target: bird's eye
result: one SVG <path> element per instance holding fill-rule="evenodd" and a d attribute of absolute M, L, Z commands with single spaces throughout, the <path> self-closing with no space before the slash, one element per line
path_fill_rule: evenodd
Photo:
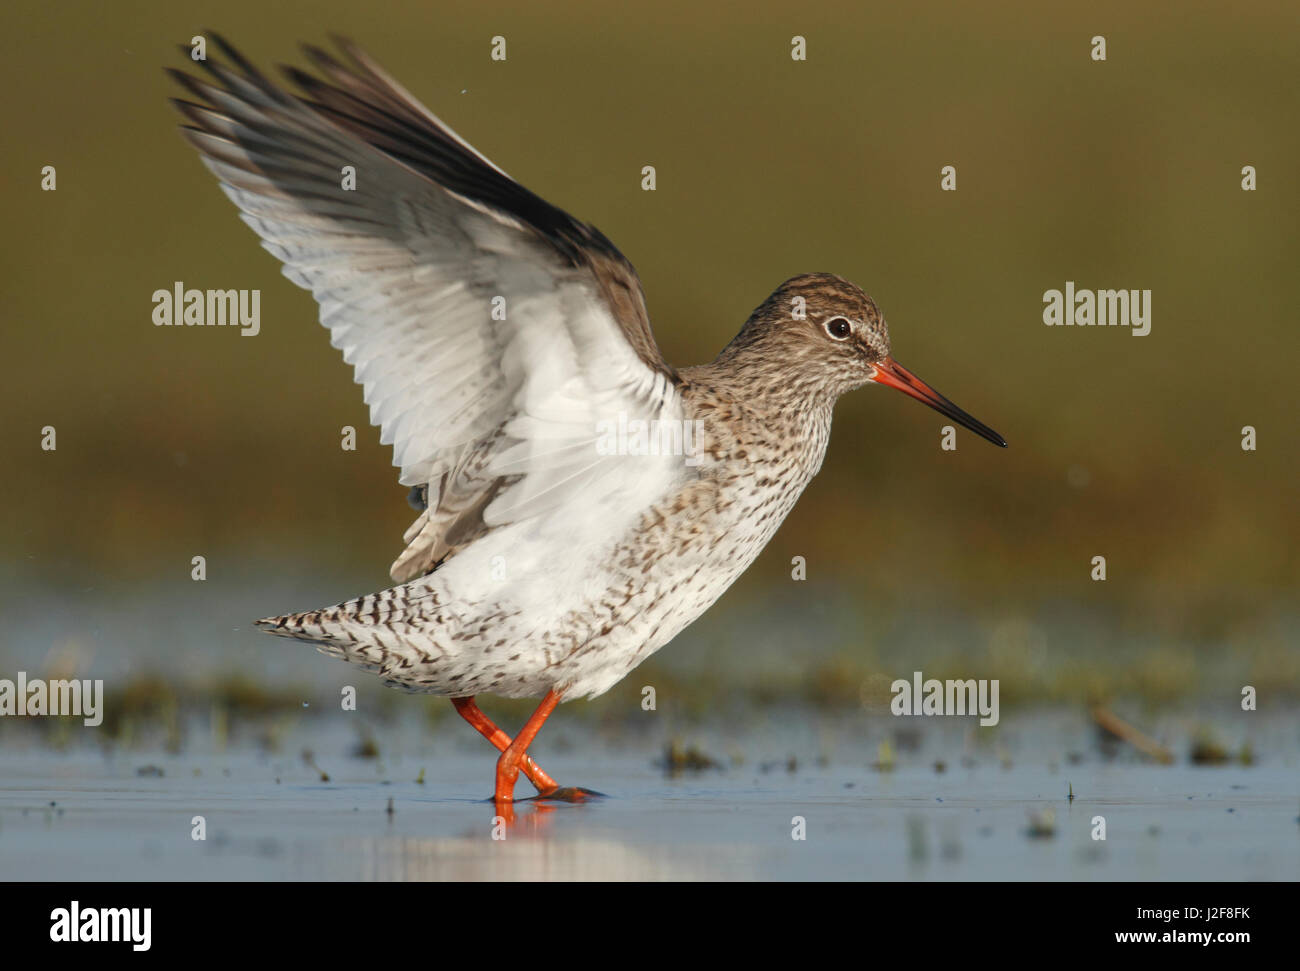
<path fill-rule="evenodd" d="M 852 325 L 848 320 L 842 317 L 835 317 L 825 322 L 825 329 L 829 336 L 836 340 L 844 340 L 848 338 L 852 332 Z"/>

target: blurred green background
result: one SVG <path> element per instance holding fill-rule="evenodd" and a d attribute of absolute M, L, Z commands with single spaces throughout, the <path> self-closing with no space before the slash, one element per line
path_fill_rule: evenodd
<path fill-rule="evenodd" d="M 725 696 L 724 684 L 816 700 L 869 698 L 872 680 L 910 674 L 1002 677 L 1004 699 L 1063 700 L 1129 692 L 1154 699 L 1236 694 L 1250 682 L 1272 699 L 1300 694 L 1296 404 L 1300 36 L 1294 2 L 1124 4 L 695 4 L 250 3 L 7 3 L 0 12 L 5 107 L 0 168 L 6 212 L 0 297 L 5 356 L 0 572 L 4 590 L 0 659 L 17 664 L 240 666 L 349 680 L 349 670 L 248 630 L 251 617 L 324 605 L 383 587 L 412 515 L 347 367 L 329 345 L 310 296 L 285 280 L 179 135 L 163 65 L 186 66 L 176 47 L 206 28 L 221 30 L 260 66 L 304 62 L 295 45 L 350 34 L 414 94 L 525 186 L 602 229 L 638 267 L 664 354 L 678 365 L 710 360 L 778 282 L 801 271 L 830 270 L 862 284 L 887 313 L 898 359 L 1010 440 L 1002 451 L 962 432 L 956 453 L 939 450 L 939 416 L 899 395 L 867 390 L 841 402 L 827 464 L 766 552 L 707 618 L 650 662 L 647 675 Z M 191 287 L 262 289 L 262 334 L 152 326 L 150 294 L 179 280 Z M 1042 293 L 1069 280 L 1080 287 L 1152 289 L 1152 334 L 1043 326 Z M 939 191 L 941 166 L 957 166 L 958 192 Z M 189 580 L 193 555 L 208 557 L 208 582 Z M 357 452 L 339 449 L 341 426 L 359 429 Z M 57 166 L 58 191 L 39 191 L 44 164 Z M 507 37 L 508 60 L 489 60 L 492 35 Z M 657 166 L 658 191 L 639 189 L 644 164 Z M 1241 166 L 1257 167 L 1258 191 L 1241 191 Z M 1092 35 L 1106 36 L 1108 61 L 1090 60 Z M 1258 428 L 1258 451 L 1241 450 L 1241 426 Z M 43 425 L 57 427 L 58 451 L 39 449 Z M 794 34 L 808 38 L 808 61 L 789 58 Z M 807 557 L 808 580 L 791 581 L 791 557 Z M 1094 555 L 1107 557 L 1108 580 L 1089 579 Z"/>

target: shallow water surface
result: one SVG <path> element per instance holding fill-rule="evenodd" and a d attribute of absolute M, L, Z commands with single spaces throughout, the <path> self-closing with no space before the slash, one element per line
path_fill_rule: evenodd
<path fill-rule="evenodd" d="M 10 734 L 0 754 L 0 879 L 123 880 L 797 879 L 1274 880 L 1300 878 L 1300 795 L 1293 728 L 1279 720 L 1256 737 L 1256 763 L 1213 767 L 1156 765 L 1131 756 L 1103 757 L 1083 717 L 1054 715 L 1005 716 L 998 747 L 970 748 L 971 731 L 949 722 L 912 739 L 891 770 L 872 767 L 879 750 L 856 736 L 877 738 L 898 722 L 889 718 L 825 725 L 811 716 L 769 720 L 743 735 L 745 754 L 727 731 L 700 731 L 699 744 L 727 767 L 671 777 L 659 765 L 665 740 L 646 736 L 578 745 L 572 738 L 600 735 L 589 726 L 571 726 L 537 747 L 538 760 L 560 781 L 601 790 L 608 797 L 586 805 L 520 803 L 503 839 L 489 800 L 494 753 L 458 723 L 393 725 L 379 731 L 380 758 L 356 757 L 356 733 L 332 718 L 303 719 L 273 754 L 248 744 L 221 751 L 55 751 Z M 1106 840 L 1092 839 L 1096 816 L 1105 818 Z M 206 840 L 192 839 L 196 815 L 206 822 Z M 315 769 L 300 754 L 311 747 Z"/>

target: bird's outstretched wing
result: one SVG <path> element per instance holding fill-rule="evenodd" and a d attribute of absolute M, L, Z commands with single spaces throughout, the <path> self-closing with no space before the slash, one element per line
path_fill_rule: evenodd
<path fill-rule="evenodd" d="M 383 443 L 392 445 L 402 484 L 424 488 L 427 507 L 406 534 L 407 548 L 390 571 L 397 582 L 423 575 L 488 529 L 545 513 L 561 504 L 609 501 L 627 479 L 596 446 L 598 424 L 627 414 L 644 420 L 679 421 L 683 415 L 676 372 L 664 362 L 652 335 L 639 280 L 632 266 L 604 236 L 523 188 L 457 136 L 351 43 L 339 40 L 347 64 L 314 47 L 304 49 L 324 79 L 284 69 L 303 94 L 289 94 L 262 75 L 221 38 L 213 38 L 232 66 L 202 61 L 211 81 L 169 72 L 196 100 L 172 100 L 190 122 L 181 129 L 292 281 L 313 292 L 333 344 L 353 366 Z M 355 188 L 343 188 L 345 165 L 355 171 Z"/>

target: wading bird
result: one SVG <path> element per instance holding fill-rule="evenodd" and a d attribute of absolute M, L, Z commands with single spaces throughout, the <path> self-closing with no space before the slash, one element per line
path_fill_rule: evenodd
<path fill-rule="evenodd" d="M 637 272 L 606 237 L 523 188 L 442 123 L 352 43 L 339 41 L 344 61 L 312 47 L 304 49 L 322 77 L 284 69 L 301 94 L 288 94 L 217 37 L 229 65 L 203 60 L 209 81 L 170 72 L 195 100 L 173 101 L 189 122 L 181 129 L 291 281 L 313 292 L 332 342 L 349 364 L 419 511 L 390 574 L 397 586 L 337 605 L 258 621 L 270 633 L 306 641 L 377 674 L 396 687 L 450 697 L 458 712 L 499 750 L 494 798 L 509 804 L 521 770 L 544 798 L 580 800 L 587 791 L 561 787 L 526 754 L 529 746 L 559 701 L 600 695 L 692 622 L 755 560 L 824 461 L 835 401 L 871 381 L 901 390 L 999 446 L 1006 442 L 894 361 L 884 316 L 860 287 L 827 272 L 793 276 L 762 302 L 712 363 L 677 370 L 664 360 L 654 340 Z M 474 702 L 480 693 L 542 701 L 513 739 L 489 720 Z M 683 434 L 648 436 L 646 428 L 683 430 Z"/>

